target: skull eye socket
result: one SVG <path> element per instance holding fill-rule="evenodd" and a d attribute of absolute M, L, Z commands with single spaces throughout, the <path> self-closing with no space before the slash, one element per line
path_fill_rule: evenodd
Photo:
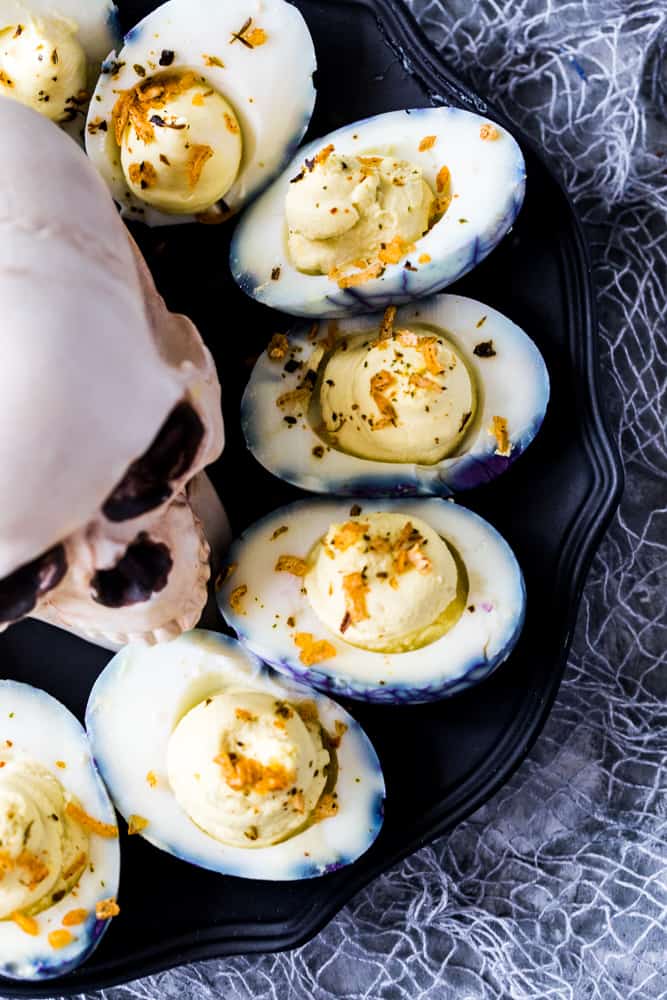
<path fill-rule="evenodd" d="M 165 587 L 174 562 L 166 545 L 152 540 L 142 531 L 128 547 L 124 554 L 114 567 L 97 571 L 91 582 L 92 596 L 96 602 L 107 607 L 118 608 L 144 602 Z"/>
<path fill-rule="evenodd" d="M 0 623 L 8 623 L 17 621 L 31 612 L 40 598 L 59 584 L 67 572 L 67 563 L 64 546 L 57 545 L 30 562 L 22 566 L 0 581 Z"/>
<path fill-rule="evenodd" d="M 183 401 L 174 408 L 146 452 L 132 464 L 123 478 L 117 485 L 103 506 L 103 513 L 111 522 L 120 522 L 135 518 L 161 505 L 171 496 L 173 491 L 172 482 L 182 477 L 192 465 L 204 436 L 205 428 L 197 413 L 189 403 Z"/>

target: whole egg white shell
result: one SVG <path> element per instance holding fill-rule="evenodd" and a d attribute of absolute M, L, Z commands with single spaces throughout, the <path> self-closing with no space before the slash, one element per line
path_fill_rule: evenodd
<path fill-rule="evenodd" d="M 128 90 L 157 73 L 191 69 L 200 73 L 231 103 L 242 129 L 244 149 L 239 175 L 223 199 L 230 214 L 237 212 L 244 203 L 262 189 L 292 156 L 308 125 L 314 107 L 315 93 L 312 76 L 317 66 L 312 40 L 302 15 L 296 7 L 281 0 L 169 0 L 149 14 L 125 35 L 123 47 L 106 58 L 90 106 L 86 130 L 86 151 L 108 185 L 124 216 L 155 226 L 193 222 L 193 216 L 164 213 L 145 204 L 128 189 L 121 166 L 120 153 L 113 134 L 112 112 L 120 91 Z M 266 43 L 251 50 L 232 38 L 249 18 L 267 34 Z M 168 66 L 159 65 L 164 50 L 175 54 Z"/>
<path fill-rule="evenodd" d="M 351 863 L 369 848 L 381 829 L 385 789 L 380 765 L 373 747 L 358 723 L 330 698 L 273 673 L 232 638 L 212 632 L 197 629 L 159 647 L 129 646 L 117 654 L 100 676 L 91 693 L 86 714 L 86 725 L 99 768 L 118 810 L 126 819 L 133 814 L 143 816 L 149 824 L 140 834 L 153 845 L 189 863 L 224 874 L 254 879 L 289 880 L 314 877 Z M 347 727 L 337 751 L 339 771 L 336 785 L 339 807 L 337 814 L 319 822 L 283 842 L 266 848 L 244 849 L 220 843 L 197 827 L 180 807 L 169 787 L 166 766 L 169 737 L 186 709 L 227 687 L 266 691 L 287 702 L 315 701 L 321 723 L 331 732 L 337 720 Z M 153 788 L 146 780 L 149 771 L 158 779 Z"/>
<path fill-rule="evenodd" d="M 103 838 L 92 833 L 90 837 L 90 861 L 94 869 L 86 868 L 76 889 L 76 898 L 70 894 L 35 917 L 39 926 L 39 936 L 28 935 L 11 920 L 0 921 L 0 975 L 15 979 L 37 981 L 67 974 L 88 958 L 109 926 L 109 921 L 95 918 L 96 903 L 117 896 L 120 872 L 120 851 L 118 839 Z M 59 779 L 66 791 L 74 795 L 86 812 L 97 820 L 113 825 L 116 821 L 114 810 L 100 778 L 83 728 L 78 721 L 62 704 L 42 690 L 14 681 L 0 680 L 0 744 L 11 739 L 14 751 L 24 754 L 47 769 Z M 71 909 L 87 909 L 89 916 L 85 923 L 71 929 L 76 939 L 63 949 L 53 950 L 47 939 L 49 932 L 60 929 L 63 916 Z M 66 763 L 66 769 L 56 768 L 56 759 Z"/>
<path fill-rule="evenodd" d="M 461 277 L 487 256 L 511 227 L 523 202 L 525 183 L 525 161 L 516 140 L 503 128 L 495 124 L 498 136 L 495 140 L 481 139 L 480 131 L 490 120 L 450 106 L 389 112 L 347 125 L 305 146 L 262 196 L 245 212 L 236 229 L 230 251 L 230 266 L 235 279 L 244 292 L 266 305 L 294 315 L 327 318 L 378 310 L 437 292 Z M 285 199 L 291 180 L 301 171 L 304 162 L 330 143 L 340 155 L 388 155 L 420 165 L 425 179 L 435 192 L 437 173 L 443 165 L 450 170 L 452 201 L 444 216 L 416 244 L 415 251 L 396 264 L 388 265 L 380 277 L 344 290 L 329 276 L 302 274 L 292 264 L 287 251 L 285 212 Z M 419 146 L 424 138 L 435 134 L 436 144 L 420 152 Z M 429 255 L 429 262 L 419 263 L 420 255 Z"/>
<path fill-rule="evenodd" d="M 349 317 L 322 326 L 314 338 L 310 324 L 296 328 L 289 333 L 290 350 L 285 360 L 273 361 L 265 350 L 255 364 L 242 401 L 241 420 L 247 446 L 260 463 L 278 477 L 312 492 L 367 496 L 446 495 L 480 485 L 503 473 L 527 448 L 543 423 L 549 397 L 549 376 L 542 356 L 528 334 L 497 310 L 470 298 L 443 293 L 400 308 L 396 314 L 394 328 L 409 326 L 413 322 L 439 329 L 458 348 L 474 375 L 479 392 L 478 411 L 462 444 L 456 453 L 432 465 L 367 460 L 326 446 L 308 418 L 307 409 L 295 424 L 284 420 L 285 413 L 276 403 L 277 396 L 297 388 L 308 368 L 310 354 L 321 355 L 320 341 L 326 339 L 329 344 L 348 335 L 379 330 L 382 314 Z M 490 430 L 493 415 L 506 418 L 511 448 L 509 455 L 498 454 L 497 442 Z M 476 344 L 491 341 L 495 354 L 491 357 L 478 357 L 474 352 Z M 287 372 L 284 365 L 292 360 L 304 363 L 297 370 Z"/>
<path fill-rule="evenodd" d="M 275 669 L 335 695 L 391 704 L 436 700 L 461 691 L 484 679 L 507 658 L 520 636 L 525 614 L 525 587 L 521 570 L 509 545 L 491 525 L 475 513 L 448 500 L 430 499 L 363 499 L 351 509 L 350 500 L 305 500 L 280 508 L 253 524 L 232 545 L 228 555 L 229 565 L 236 568 L 217 594 L 221 611 L 241 642 Z M 324 536 L 330 525 L 366 513 L 389 511 L 421 518 L 455 548 L 466 567 L 469 580 L 467 607 L 455 625 L 439 639 L 419 649 L 401 653 L 372 652 L 347 643 L 341 635 L 328 629 L 318 618 L 303 591 L 301 578 L 274 569 L 279 556 L 285 553 L 305 560 L 315 544 Z M 307 632 L 334 645 L 336 656 L 310 667 L 303 666 L 293 638 L 295 632 Z M 238 586 L 248 587 L 240 606 L 232 607 L 231 595 Z"/>

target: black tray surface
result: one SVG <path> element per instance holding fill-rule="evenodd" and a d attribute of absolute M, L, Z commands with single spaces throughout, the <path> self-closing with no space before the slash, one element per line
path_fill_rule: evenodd
<path fill-rule="evenodd" d="M 37 984 L 0 980 L 0 994 L 19 997 L 58 996 L 109 986 L 195 959 L 290 948 L 310 938 L 365 884 L 396 861 L 457 824 L 490 797 L 520 763 L 544 724 L 561 678 L 587 568 L 621 493 L 621 471 L 600 411 L 596 385 L 596 326 L 587 252 L 569 200 L 526 139 L 442 66 L 406 10 L 385 0 L 297 0 L 316 42 L 318 101 L 309 135 L 315 137 L 350 121 L 387 110 L 443 102 L 467 107 L 508 125 L 524 148 L 528 177 L 526 201 L 514 229 L 488 259 L 450 290 L 476 297 L 510 316 L 534 338 L 546 358 L 552 382 L 552 399 L 544 426 L 526 455 L 502 478 L 460 499 L 488 519 L 509 539 L 523 567 L 529 592 L 525 631 L 511 659 L 483 684 L 446 702 L 410 707 L 347 705 L 374 741 L 385 771 L 388 795 L 384 829 L 373 848 L 355 865 L 324 877 L 299 883 L 253 883 L 196 869 L 158 851 L 139 838 L 122 839 L 121 913 L 89 962 L 65 979 Z M 247 299 L 232 283 L 226 263 L 231 227 L 182 226 L 160 230 L 133 229 L 170 307 L 193 317 L 217 359 L 222 384 L 227 440 L 224 456 L 210 471 L 237 532 L 268 510 L 304 494 L 264 472 L 245 450 L 238 421 L 240 398 L 253 361 L 273 332 L 288 328 L 288 320 Z M 90 687 L 110 654 L 44 625 L 25 621 L 0 637 L 1 674 L 43 687 L 82 717 Z M 125 29 L 157 4 L 118 0 Z"/>

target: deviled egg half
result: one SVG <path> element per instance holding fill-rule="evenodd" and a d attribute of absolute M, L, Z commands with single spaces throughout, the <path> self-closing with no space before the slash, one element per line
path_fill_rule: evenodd
<path fill-rule="evenodd" d="M 115 5 L 109 0 L 0 0 L 0 95 L 20 101 L 57 123 L 66 126 L 72 135 L 80 135 L 91 91 L 97 78 L 102 61 L 119 37 Z"/>
<path fill-rule="evenodd" d="M 384 313 L 304 325 L 286 335 L 276 334 L 255 365 L 242 402 L 242 425 L 248 447 L 262 465 L 283 479 L 310 491 L 348 495 L 383 495 L 448 494 L 473 487 L 497 477 L 527 448 L 542 424 L 549 397 L 549 378 L 542 356 L 531 339 L 504 315 L 478 301 L 443 293 L 399 309 L 391 305 Z"/>
<path fill-rule="evenodd" d="M 15 979 L 38 980 L 66 974 L 88 958 L 119 909 L 117 903 L 120 863 L 118 832 L 113 807 L 98 775 L 83 728 L 68 710 L 45 692 L 22 683 L 0 680 L 0 975 Z"/>
<path fill-rule="evenodd" d="M 521 571 L 508 544 L 486 520 L 450 501 L 434 499 L 363 500 L 350 506 L 349 500 L 305 500 L 277 510 L 248 528 L 230 548 L 228 574 L 218 591 L 220 610 L 243 644 L 278 670 L 331 693 L 373 702 L 402 703 L 435 700 L 466 688 L 488 676 L 509 655 L 523 629 L 525 592 Z"/>
<path fill-rule="evenodd" d="M 129 646 L 116 655 L 94 685 L 85 718 L 95 757 L 117 808 L 128 821 L 130 833 L 138 833 L 155 846 L 197 866 L 240 877 L 273 880 L 291 880 L 317 876 L 352 862 L 369 848 L 381 828 L 385 787 L 379 762 L 370 741 L 352 717 L 330 699 L 268 670 L 254 655 L 226 636 L 197 630 L 157 648 Z M 130 746 L 126 733 L 134 733 Z"/>
<path fill-rule="evenodd" d="M 265 304 L 294 315 L 327 318 L 377 310 L 437 292 L 469 271 L 491 251 L 510 228 L 522 205 L 525 183 L 525 164 L 518 144 L 504 128 L 472 113 L 449 106 L 390 112 L 348 125 L 307 146 L 242 217 L 233 238 L 230 259 L 232 273 L 243 291 Z"/>
<path fill-rule="evenodd" d="M 105 62 L 90 107 L 86 129 L 86 150 L 109 186 L 124 215 L 156 226 L 190 221 L 221 222 L 235 212 L 279 171 L 298 145 L 311 118 L 315 97 L 312 75 L 316 67 L 312 38 L 298 9 L 283 0 L 167 0 L 129 32 L 120 51 L 112 53 Z"/>

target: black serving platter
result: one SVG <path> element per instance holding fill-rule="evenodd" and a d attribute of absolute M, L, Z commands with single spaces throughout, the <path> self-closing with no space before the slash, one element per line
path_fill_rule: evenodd
<path fill-rule="evenodd" d="M 0 994 L 19 997 L 56 996 L 104 987 L 196 959 L 291 948 L 314 936 L 363 885 L 401 858 L 456 825 L 489 798 L 517 767 L 543 727 L 560 682 L 588 564 L 622 493 L 620 462 L 606 429 L 597 393 L 596 320 L 588 259 L 581 231 L 568 198 L 524 136 L 443 66 L 404 7 L 385 0 L 297 0 L 315 39 L 319 63 L 317 108 L 309 134 L 314 137 L 350 121 L 382 111 L 444 102 L 467 107 L 506 124 L 522 144 L 528 165 L 527 199 L 516 226 L 491 256 L 451 290 L 479 298 L 510 316 L 536 340 L 546 359 L 552 381 L 552 398 L 544 428 L 525 456 L 501 479 L 460 499 L 495 524 L 511 543 L 526 574 L 529 608 L 524 633 L 510 660 L 482 685 L 449 701 L 416 707 L 348 706 L 372 738 L 384 767 L 388 792 L 385 827 L 373 848 L 353 866 L 319 879 L 295 883 L 252 883 L 199 870 L 157 851 L 140 838 L 122 839 L 121 914 L 88 964 L 64 979 L 38 984 L 0 980 Z M 229 278 L 226 260 L 231 227 L 188 227 L 134 231 L 170 307 L 191 315 L 216 357 L 222 383 L 227 436 L 226 453 L 211 471 L 237 532 L 264 512 L 300 495 L 262 470 L 245 450 L 238 421 L 240 397 L 253 360 L 274 331 L 287 328 L 287 319 L 246 299 Z M 1 674 L 44 687 L 82 717 L 89 689 L 110 654 L 40 623 L 23 622 L 0 637 Z M 118 0 L 125 29 L 157 4 Z"/>

